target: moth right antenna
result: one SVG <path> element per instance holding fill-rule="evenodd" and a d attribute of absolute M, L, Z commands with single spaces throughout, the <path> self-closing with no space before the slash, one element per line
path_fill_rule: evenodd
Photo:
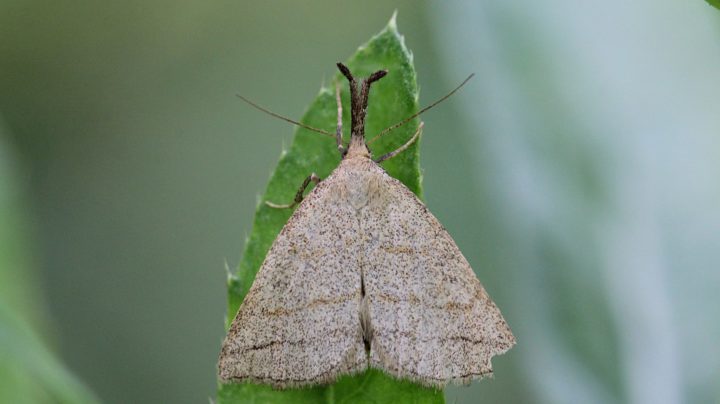
<path fill-rule="evenodd" d="M 321 134 L 335 138 L 336 135 L 321 129 L 310 126 L 275 113 L 259 105 L 239 94 L 236 94 L 236 96 L 248 104 L 257 109 L 269 115 L 279 119 L 301 127 Z"/>
<path fill-rule="evenodd" d="M 383 130 L 377 135 L 371 139 L 367 141 L 368 145 L 389 132 L 409 122 L 418 116 L 434 107 L 447 99 L 455 93 L 466 84 L 469 80 L 473 78 L 475 74 L 472 73 L 461 83 L 454 89 L 444 96 L 437 100 L 431 104 L 425 107 L 418 112 L 407 118 Z"/>

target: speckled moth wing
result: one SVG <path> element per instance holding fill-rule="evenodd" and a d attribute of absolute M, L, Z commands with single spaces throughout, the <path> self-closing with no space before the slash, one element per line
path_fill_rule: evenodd
<path fill-rule="evenodd" d="M 497 307 L 487 294 L 459 249 L 447 231 L 410 190 L 376 166 L 381 197 L 376 199 L 361 211 L 361 224 L 369 241 L 365 249 L 364 283 L 365 297 L 363 304 L 365 323 L 372 327 L 366 331 L 370 339 L 370 366 L 382 369 L 398 377 L 411 379 L 427 385 L 442 386 L 449 382 L 463 383 L 492 373 L 491 358 L 508 350 L 515 342 L 514 337 Z"/>
<path fill-rule="evenodd" d="M 311 192 L 293 214 L 274 242 L 249 292 L 241 306 L 224 341 L 219 361 L 219 375 L 222 381 L 251 381 L 269 384 L 281 388 L 317 384 L 332 381 L 339 375 L 367 369 L 367 359 L 359 317 L 359 308 L 361 300 L 361 280 L 357 257 L 360 247 L 360 232 L 354 210 L 346 204 L 338 203 L 337 182 L 332 174 Z"/>

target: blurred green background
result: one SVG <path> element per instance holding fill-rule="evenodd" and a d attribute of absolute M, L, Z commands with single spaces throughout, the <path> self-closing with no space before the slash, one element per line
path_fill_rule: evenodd
<path fill-rule="evenodd" d="M 215 391 L 215 364 L 223 332 L 225 304 L 225 263 L 235 268 L 259 195 L 293 129 L 240 103 L 233 94 L 240 92 L 286 116 L 299 117 L 333 67 L 384 26 L 396 8 L 399 28 L 414 54 L 423 105 L 443 94 L 472 71 L 478 75 L 457 97 L 426 114 L 421 156 L 427 204 L 454 237 L 517 334 L 518 347 L 494 361 L 495 379 L 447 389 L 448 402 L 527 403 L 720 403 L 720 207 L 720 13 L 702 1 L 655 0 L 592 2 L 555 0 L 539 3 L 496 0 L 436 2 L 399 1 L 327 2 L 73 1 L 1 0 L 0 5 L 0 402 L 205 402 Z"/>

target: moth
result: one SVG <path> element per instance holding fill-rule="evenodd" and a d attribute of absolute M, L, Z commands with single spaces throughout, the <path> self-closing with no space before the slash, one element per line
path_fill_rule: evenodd
<path fill-rule="evenodd" d="M 267 204 L 279 208 L 298 207 L 273 243 L 223 342 L 218 365 L 219 379 L 224 382 L 252 381 L 280 388 L 297 387 L 331 382 L 342 375 L 364 371 L 369 367 L 378 368 L 398 378 L 410 379 L 428 386 L 442 387 L 448 383 L 463 383 L 492 374 L 491 357 L 508 351 L 515 343 L 515 338 L 499 310 L 486 292 L 450 235 L 419 199 L 399 181 L 388 175 L 377 163 L 395 157 L 418 139 L 422 130 L 422 123 L 409 141 L 396 150 L 374 159 L 365 141 L 364 129 L 370 86 L 388 73 L 383 69 L 365 78 L 356 78 L 346 66 L 338 62 L 338 68 L 349 82 L 351 99 L 351 138 L 347 148 L 342 143 L 342 106 L 338 88 L 336 95 L 338 106 L 337 145 L 343 160 L 330 176 L 322 181 L 314 174 L 307 177 L 291 205 Z M 302 194 L 312 181 L 317 184 L 305 198 Z M 429 107 L 389 129 L 410 121 Z"/>

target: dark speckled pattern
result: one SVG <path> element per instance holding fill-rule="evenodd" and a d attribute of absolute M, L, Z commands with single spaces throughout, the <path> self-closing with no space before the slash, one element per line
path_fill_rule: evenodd
<path fill-rule="evenodd" d="M 342 374 L 358 372 L 372 365 L 398 377 L 409 378 L 427 385 L 442 386 L 450 382 L 463 383 L 492 373 L 490 359 L 514 346 L 515 339 L 497 307 L 490 299 L 449 234 L 412 192 L 371 160 L 364 145 L 356 144 L 332 174 L 312 191 L 298 208 L 274 242 L 224 341 L 219 362 L 219 377 L 225 381 L 251 381 L 265 383 L 281 388 L 330 382 Z"/>

